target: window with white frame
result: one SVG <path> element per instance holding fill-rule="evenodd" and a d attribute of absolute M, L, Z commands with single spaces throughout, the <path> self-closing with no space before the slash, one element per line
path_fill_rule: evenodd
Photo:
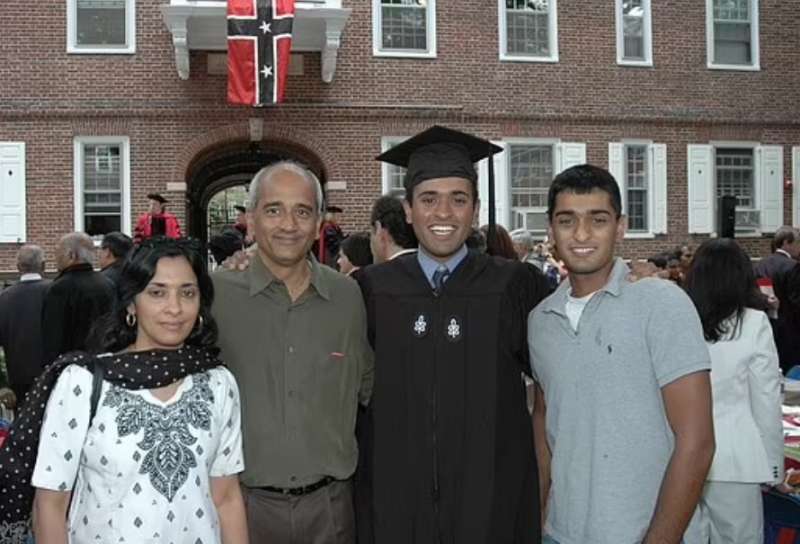
<path fill-rule="evenodd" d="M 557 38 L 557 0 L 498 0 L 499 20 L 500 53 L 501 59 L 513 60 L 558 61 Z"/>
<path fill-rule="evenodd" d="M 649 232 L 649 188 L 650 184 L 648 162 L 648 146 L 639 144 L 626 145 L 624 149 L 625 157 L 625 175 L 624 182 L 626 207 L 625 212 L 628 218 L 628 230 L 632 232 Z"/>
<path fill-rule="evenodd" d="M 406 168 L 384 162 L 382 162 L 382 195 L 390 195 L 401 198 L 405 196 L 404 180 L 405 178 Z M 381 143 L 382 152 L 387 151 L 408 138 L 402 137 L 383 137 Z"/>
<path fill-rule="evenodd" d="M 716 142 L 712 144 L 691 144 L 687 146 L 688 191 L 689 201 L 689 233 L 717 233 L 719 203 L 722 196 L 736 196 L 735 228 L 737 232 L 746 235 L 751 233 L 757 235 L 773 232 L 783 224 L 783 148 L 778 145 L 764 145 L 748 142 Z"/>
<path fill-rule="evenodd" d="M 119 231 L 130 233 L 129 204 L 130 179 L 129 164 L 129 140 L 125 137 L 87 137 L 75 139 L 74 153 L 75 167 L 74 176 L 75 228 L 97 238 L 113 231 Z"/>
<path fill-rule="evenodd" d="M 67 50 L 71 53 L 133 53 L 135 49 L 135 0 L 67 0 L 67 9 L 68 39 Z"/>
<path fill-rule="evenodd" d="M 511 229 L 523 228 L 536 232 L 547 231 L 547 196 L 555 171 L 555 161 L 554 144 L 509 144 L 508 149 L 508 171 L 510 191 Z"/>
<path fill-rule="evenodd" d="M 716 198 L 718 199 L 723 196 L 736 196 L 736 231 L 757 231 L 759 227 L 759 217 L 756 192 L 755 179 L 754 150 L 750 148 L 715 148 L 715 156 Z"/>
<path fill-rule="evenodd" d="M 665 234 L 667 230 L 667 154 L 666 145 L 645 140 L 622 141 L 609 143 L 609 171 L 618 183 L 622 202 L 622 212 L 627 218 L 626 237 L 652 237 L 657 234 Z"/>
<path fill-rule="evenodd" d="M 707 0 L 707 45 L 709 66 L 714 67 L 752 69 L 757 69 L 759 65 L 758 26 L 758 0 Z"/>
<path fill-rule="evenodd" d="M 400 56 L 432 57 L 436 55 L 435 39 L 435 0 L 373 0 L 373 46 L 375 55 Z"/>
<path fill-rule="evenodd" d="M 619 64 L 644 65 L 652 65 L 652 40 L 650 0 L 616 0 L 617 44 L 617 59 Z"/>
<path fill-rule="evenodd" d="M 545 234 L 547 227 L 547 195 L 553 178 L 566 168 L 586 162 L 586 144 L 579 142 L 564 142 L 548 138 L 512 138 L 505 140 L 493 140 L 491 142 L 504 150 L 493 157 L 495 187 L 495 215 L 497 223 L 511 230 L 522 227 L 538 234 Z M 489 190 L 489 161 L 485 159 L 477 163 L 479 194 L 482 200 L 479 215 L 480 224 L 488 223 L 489 210 L 487 198 Z"/>

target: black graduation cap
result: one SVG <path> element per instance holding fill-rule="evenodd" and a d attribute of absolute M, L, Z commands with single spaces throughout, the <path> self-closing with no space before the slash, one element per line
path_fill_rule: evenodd
<path fill-rule="evenodd" d="M 156 201 L 162 204 L 169 202 L 164 197 L 157 193 L 151 193 L 147 195 L 148 199 Z"/>
<path fill-rule="evenodd" d="M 474 164 L 485 158 L 489 158 L 488 200 L 490 229 L 494 230 L 495 220 L 495 195 L 494 172 L 492 156 L 504 149 L 487 140 L 462 132 L 436 125 L 402 142 L 375 158 L 380 161 L 407 168 L 404 184 L 406 191 L 410 195 L 416 185 L 430 179 L 449 177 L 460 177 L 475 182 L 478 178 Z"/>

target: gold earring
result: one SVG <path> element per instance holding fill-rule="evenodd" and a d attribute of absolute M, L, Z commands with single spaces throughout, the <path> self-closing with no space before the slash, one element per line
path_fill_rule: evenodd
<path fill-rule="evenodd" d="M 133 313 L 127 313 L 125 320 L 127 325 L 132 328 L 136 325 L 136 315 Z"/>

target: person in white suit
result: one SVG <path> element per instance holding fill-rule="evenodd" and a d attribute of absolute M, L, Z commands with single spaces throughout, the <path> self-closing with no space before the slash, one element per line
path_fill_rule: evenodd
<path fill-rule="evenodd" d="M 698 510 L 699 523 L 695 525 L 697 531 L 686 535 L 685 543 L 729 543 L 746 544 L 763 542 L 763 514 L 760 484 L 776 484 L 783 480 L 783 439 L 781 418 L 780 371 L 777 352 L 767 315 L 761 310 L 754 276 L 748 255 L 732 239 L 714 239 L 706 242 L 698 249 L 686 279 L 686 289 L 696 306 L 703 326 L 712 364 L 711 374 L 716 450 Z"/>

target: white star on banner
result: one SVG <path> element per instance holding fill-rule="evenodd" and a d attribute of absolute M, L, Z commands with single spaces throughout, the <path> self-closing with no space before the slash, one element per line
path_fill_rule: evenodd
<path fill-rule="evenodd" d="M 264 19 L 259 27 L 262 31 L 265 34 L 271 32 L 271 24 L 266 22 Z"/>
<path fill-rule="evenodd" d="M 272 69 L 269 65 L 264 65 L 263 69 L 261 70 L 261 74 L 262 72 L 264 78 L 266 78 L 272 76 Z"/>

